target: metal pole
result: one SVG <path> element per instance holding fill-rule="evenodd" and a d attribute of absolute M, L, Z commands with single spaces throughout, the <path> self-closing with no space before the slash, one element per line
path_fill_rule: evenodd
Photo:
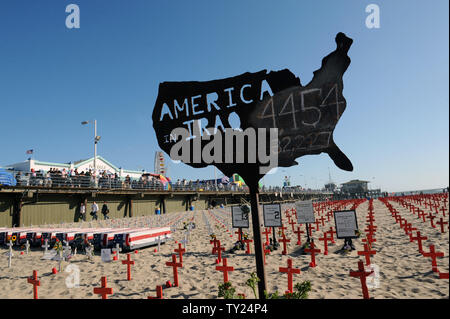
<path fill-rule="evenodd" d="M 255 248 L 255 255 L 256 263 L 257 275 L 260 280 L 258 283 L 258 287 L 259 299 L 265 299 L 265 293 L 267 287 L 265 270 L 264 263 L 264 251 L 261 239 L 261 233 L 259 217 L 259 201 L 258 186 L 257 182 L 249 186 L 251 202 L 251 209 L 252 221 L 253 233 Z"/>
<path fill-rule="evenodd" d="M 97 178 L 96 170 L 97 168 L 96 164 L 97 150 L 97 122 L 98 121 L 94 120 L 94 167 L 95 181 Z"/>

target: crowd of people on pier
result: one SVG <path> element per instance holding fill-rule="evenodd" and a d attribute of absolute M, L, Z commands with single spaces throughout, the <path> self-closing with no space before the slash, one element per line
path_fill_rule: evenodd
<path fill-rule="evenodd" d="M 52 168 L 47 171 L 30 169 L 32 170 L 29 172 L 20 171 L 13 173 L 18 186 L 56 187 L 79 188 L 127 189 L 169 190 L 178 191 L 234 191 L 239 192 L 248 190 L 247 186 L 239 183 L 216 181 L 206 181 L 198 180 L 178 179 L 176 182 L 169 179 L 165 181 L 161 180 L 158 175 L 145 173 L 138 178 L 127 175 L 123 178 L 117 174 L 106 171 L 99 171 L 97 178 L 93 170 L 79 171 L 76 169 L 65 169 Z M 300 189 L 281 187 L 268 187 L 262 186 L 260 191 L 277 192 L 291 192 L 306 191 L 301 188 Z"/>
<path fill-rule="evenodd" d="M 115 188 L 138 189 L 162 189 L 164 185 L 159 179 L 148 174 L 144 174 L 138 179 L 133 178 L 128 175 L 123 178 L 116 173 L 112 173 L 105 171 L 100 171 L 97 178 L 92 170 L 82 171 L 79 172 L 77 169 L 66 170 L 65 168 L 62 169 L 52 168 L 46 172 L 41 170 L 36 172 L 33 168 L 30 172 L 18 172 L 14 175 L 17 181 L 17 186 L 31 186 L 54 187 L 89 188 Z"/>

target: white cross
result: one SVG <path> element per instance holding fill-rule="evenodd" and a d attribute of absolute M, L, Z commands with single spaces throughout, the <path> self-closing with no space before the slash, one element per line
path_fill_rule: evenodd
<path fill-rule="evenodd" d="M 93 249 L 91 244 L 89 243 L 88 243 L 85 249 L 86 253 L 87 256 L 90 261 L 92 258 L 92 249 Z"/>
<path fill-rule="evenodd" d="M 30 246 L 29 242 L 30 241 L 26 240 L 26 245 L 25 243 L 26 251 L 27 256 L 29 251 Z"/>
<path fill-rule="evenodd" d="M 44 255 L 47 253 L 48 249 L 48 239 L 45 239 L 45 244 L 41 247 L 45 248 Z"/>
<path fill-rule="evenodd" d="M 61 266 L 63 258 L 62 252 L 63 253 L 61 249 L 58 253 L 58 256 L 59 270 L 57 271 L 61 272 L 62 270 L 62 264 Z"/>
<path fill-rule="evenodd" d="M 63 255 L 65 260 L 68 260 L 69 256 L 70 258 L 71 252 L 71 247 L 69 245 L 68 241 L 64 241 L 65 243 L 65 245 L 63 249 L 64 249 L 64 255 Z"/>
<path fill-rule="evenodd" d="M 11 263 L 13 254 L 12 250 L 12 246 L 13 246 L 11 239 L 7 245 L 9 246 L 9 252 L 7 253 L 8 257 L 8 268 L 11 268 Z"/>
<path fill-rule="evenodd" d="M 185 233 L 185 237 L 184 240 L 181 240 L 181 244 L 182 242 L 183 244 L 184 249 L 186 249 L 186 244 L 188 243 L 187 234 L 188 233 Z"/>

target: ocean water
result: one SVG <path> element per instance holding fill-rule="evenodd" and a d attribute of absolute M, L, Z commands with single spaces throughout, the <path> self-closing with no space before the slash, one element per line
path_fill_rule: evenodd
<path fill-rule="evenodd" d="M 438 188 L 436 189 L 419 190 L 400 192 L 395 192 L 394 191 L 393 196 L 401 196 L 403 193 L 405 196 L 409 195 L 413 195 L 422 193 L 423 194 L 429 194 L 442 193 L 444 189 L 445 188 Z"/>

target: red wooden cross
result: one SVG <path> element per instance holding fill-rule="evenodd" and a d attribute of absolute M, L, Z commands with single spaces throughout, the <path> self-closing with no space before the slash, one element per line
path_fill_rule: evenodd
<path fill-rule="evenodd" d="M 239 230 L 234 233 L 237 234 L 238 234 L 238 241 L 241 241 L 242 239 L 242 229 L 240 228 L 237 229 Z"/>
<path fill-rule="evenodd" d="M 324 216 L 322 216 L 318 219 L 321 221 L 322 226 L 325 226 L 325 223 L 324 225 L 325 220 Z"/>
<path fill-rule="evenodd" d="M 292 229 L 293 233 L 295 229 L 294 226 L 296 223 L 294 220 L 292 220 L 288 223 L 291 225 Z"/>
<path fill-rule="evenodd" d="M 319 227 L 320 222 L 318 218 L 316 221 L 315 219 L 315 223 L 316 227 L 315 226 L 315 231 L 319 231 L 320 230 Z"/>
<path fill-rule="evenodd" d="M 316 253 L 320 253 L 322 251 L 319 249 L 314 249 L 314 244 L 313 240 L 310 244 L 311 248 L 308 249 L 304 249 L 305 252 L 310 253 L 311 253 L 311 261 L 309 265 L 311 267 L 316 267 L 315 259 L 315 255 Z"/>
<path fill-rule="evenodd" d="M 282 225 L 283 226 L 279 227 L 281 229 L 282 235 L 283 236 L 285 236 L 284 230 L 288 228 Z"/>
<path fill-rule="evenodd" d="M 210 244 L 213 244 L 214 245 L 212 249 L 212 254 L 215 254 L 215 252 L 217 245 L 218 240 L 215 238 L 212 239 L 214 240 L 210 240 Z"/>
<path fill-rule="evenodd" d="M 228 278 L 228 272 L 234 271 L 234 267 L 228 266 L 227 265 L 227 258 L 223 258 L 223 266 L 216 266 L 216 270 L 224 272 L 223 273 L 224 283 L 229 281 Z"/>
<path fill-rule="evenodd" d="M 244 240 L 245 245 L 246 243 L 246 254 L 250 254 L 251 253 L 250 250 L 250 243 L 251 243 L 254 241 L 250 239 L 246 239 L 247 240 Z"/>
<path fill-rule="evenodd" d="M 418 214 L 418 218 L 422 218 L 423 222 L 426 222 L 426 215 L 424 211 L 420 211 Z"/>
<path fill-rule="evenodd" d="M 407 220 L 407 219 L 400 218 L 400 222 L 399 224 L 400 228 L 401 228 L 403 229 L 406 225 L 408 221 Z"/>
<path fill-rule="evenodd" d="M 335 233 L 336 235 L 336 230 L 335 232 L 332 226 L 331 226 L 328 232 L 331 236 L 331 242 L 334 243 L 335 243 L 334 236 Z"/>
<path fill-rule="evenodd" d="M 444 217 L 446 217 L 445 211 L 446 213 L 447 209 L 443 206 L 440 210 L 442 212 Z"/>
<path fill-rule="evenodd" d="M 221 246 L 220 240 L 219 240 L 216 247 L 214 248 L 213 249 L 213 253 L 214 255 L 217 251 L 218 258 L 216 259 L 216 263 L 220 263 L 222 259 L 222 251 L 225 251 L 225 248 Z"/>
<path fill-rule="evenodd" d="M 427 240 L 427 237 L 425 236 L 421 237 L 421 235 L 420 231 L 417 231 L 417 233 L 416 237 L 410 236 L 410 240 L 413 241 L 417 240 L 418 242 L 418 248 L 420 253 L 423 254 L 422 240 Z"/>
<path fill-rule="evenodd" d="M 149 296 L 146 298 L 151 299 L 163 299 L 163 291 L 162 286 L 158 285 L 157 287 L 156 285 L 156 291 L 157 295 L 156 297 L 152 296 Z"/>
<path fill-rule="evenodd" d="M 292 293 L 293 291 L 293 273 L 300 274 L 300 269 L 296 269 L 292 267 L 292 260 L 288 258 L 287 263 L 288 267 L 279 267 L 279 272 L 288 274 L 288 291 L 286 292 Z"/>
<path fill-rule="evenodd" d="M 270 254 L 271 250 L 270 252 L 270 249 L 267 248 L 266 250 L 264 247 L 263 252 L 264 250 L 264 256 L 263 254 L 264 258 L 264 264 L 266 264 L 266 255 Z"/>
<path fill-rule="evenodd" d="M 328 222 L 330 222 L 330 220 L 333 216 L 333 212 L 332 211 L 328 211 L 327 214 Z"/>
<path fill-rule="evenodd" d="M 370 250 L 370 249 L 368 244 L 364 244 L 364 250 L 362 251 L 358 251 L 357 254 L 361 256 L 365 256 L 366 264 L 366 266 L 369 266 L 371 264 L 370 259 L 370 257 L 377 253 L 376 252 L 375 250 Z"/>
<path fill-rule="evenodd" d="M 432 271 L 434 272 L 438 272 L 436 257 L 444 257 L 444 253 L 442 252 L 435 252 L 435 248 L 434 244 L 429 246 L 430 252 L 424 252 L 421 254 L 425 257 L 430 257 L 432 261 Z"/>
<path fill-rule="evenodd" d="M 264 234 L 266 236 L 266 240 L 265 245 L 269 245 L 269 234 L 271 234 L 271 229 L 269 228 L 265 228 L 265 230 L 261 233 Z"/>
<path fill-rule="evenodd" d="M 286 216 L 288 220 L 288 225 L 291 221 L 291 217 L 292 216 L 288 215 L 288 213 L 286 213 Z"/>
<path fill-rule="evenodd" d="M 122 264 L 126 264 L 127 266 L 127 279 L 128 281 L 131 280 L 131 265 L 134 265 L 135 263 L 135 262 L 131 260 L 131 256 L 128 252 L 127 257 L 127 259 L 126 260 L 122 260 Z"/>
<path fill-rule="evenodd" d="M 280 240 L 278 241 L 283 243 L 283 249 L 282 254 L 285 255 L 287 254 L 287 243 L 290 242 L 290 239 L 287 239 L 284 234 L 282 238 L 283 239 L 278 239 Z"/>
<path fill-rule="evenodd" d="M 182 246 L 181 243 L 178 243 L 178 249 L 174 249 L 174 252 L 178 253 L 180 259 L 180 263 L 184 262 L 183 261 L 183 254 L 184 254 L 186 250 L 185 249 L 180 246 Z"/>
<path fill-rule="evenodd" d="M 369 233 L 365 236 L 368 238 L 364 238 L 363 237 L 362 242 L 365 242 L 369 244 L 370 245 L 374 242 L 376 242 L 376 240 L 372 235 L 372 233 Z"/>
<path fill-rule="evenodd" d="M 369 299 L 369 295 L 367 286 L 366 281 L 366 277 L 371 275 L 375 271 L 366 272 L 364 266 L 363 261 L 359 260 L 358 263 L 358 271 L 350 271 L 350 276 L 353 277 L 359 277 L 361 282 L 362 287 L 363 297 L 365 299 Z"/>
<path fill-rule="evenodd" d="M 438 210 L 439 206 L 440 205 L 434 204 L 433 206 L 435 209 L 435 213 L 437 214 L 440 212 Z"/>
<path fill-rule="evenodd" d="M 102 278 L 101 276 L 101 287 L 99 288 L 97 287 L 93 289 L 94 294 L 98 294 L 101 295 L 102 299 L 107 299 L 107 295 L 109 294 L 113 294 L 113 289 L 107 287 L 107 279 L 104 275 Z"/>
<path fill-rule="evenodd" d="M 411 223 L 407 223 L 404 228 L 405 234 L 407 235 L 411 234 L 413 230 L 417 230 L 417 228 L 413 228 Z"/>
<path fill-rule="evenodd" d="M 439 221 L 436 224 L 440 225 L 441 230 L 441 234 L 442 233 L 446 232 L 444 230 L 444 225 L 448 224 L 448 222 L 445 222 L 442 217 L 441 217 Z"/>
<path fill-rule="evenodd" d="M 363 231 L 368 232 L 373 234 L 377 229 L 377 226 L 372 225 L 368 225 L 366 229 Z"/>
<path fill-rule="evenodd" d="M 433 213 L 428 213 L 430 214 L 426 217 L 429 219 L 430 219 L 431 225 L 434 229 L 435 228 L 437 227 L 435 226 L 433 220 L 437 217 L 431 214 Z"/>
<path fill-rule="evenodd" d="M 439 272 L 439 278 L 442 279 L 449 279 L 449 273 L 447 272 L 448 273 L 443 273 Z"/>
<path fill-rule="evenodd" d="M 182 263 L 177 263 L 177 261 L 176 254 L 172 254 L 172 262 L 166 262 L 166 266 L 170 266 L 173 267 L 174 282 L 174 286 L 179 286 L 178 277 L 178 267 L 182 267 Z"/>
<path fill-rule="evenodd" d="M 33 270 L 33 274 L 32 277 L 28 278 L 27 277 L 27 282 L 33 285 L 33 299 L 38 299 L 38 291 L 37 287 L 40 286 L 40 282 L 41 281 L 37 280 L 37 271 L 35 270 Z"/>
<path fill-rule="evenodd" d="M 324 241 L 324 255 L 328 255 L 328 241 L 329 241 L 332 239 L 328 237 L 328 232 L 324 232 L 322 238 L 319 238 L 320 241 Z"/>
<path fill-rule="evenodd" d="M 297 230 L 293 232 L 296 234 L 297 234 L 297 243 L 295 244 L 300 245 L 301 245 L 301 234 L 305 232 L 300 230 L 300 226 L 297 226 Z"/>

